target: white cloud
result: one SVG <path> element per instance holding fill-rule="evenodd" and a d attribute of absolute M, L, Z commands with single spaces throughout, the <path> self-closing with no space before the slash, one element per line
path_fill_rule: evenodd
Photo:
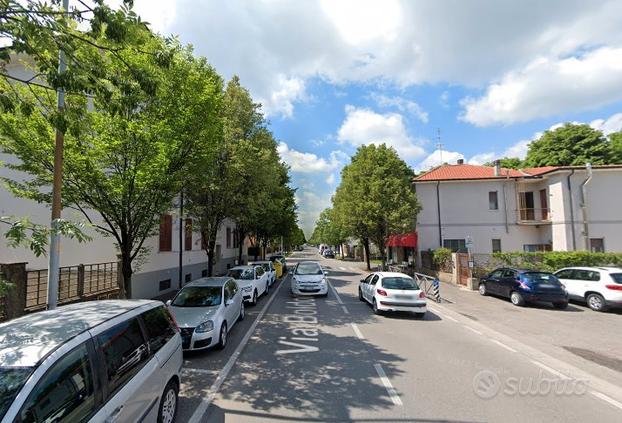
<path fill-rule="evenodd" d="M 462 102 L 464 109 L 461 119 L 478 126 L 487 126 L 497 124 L 510 124 L 555 115 L 560 113 L 586 110 L 611 103 L 622 99 L 622 48 L 603 47 L 583 55 L 557 59 L 539 58 L 520 71 L 507 73 L 500 82 L 490 85 L 483 96 L 479 98 L 467 98 Z"/>
<path fill-rule="evenodd" d="M 369 109 L 356 107 L 349 105 L 345 107 L 346 117 L 338 131 L 337 136 L 338 141 L 356 146 L 371 144 L 379 145 L 383 143 L 394 148 L 401 157 L 406 160 L 416 159 L 425 153 L 423 148 L 415 143 L 413 139 L 408 135 L 402 115 L 395 113 L 379 114 Z"/>
<path fill-rule="evenodd" d="M 605 135 L 622 130 L 622 113 L 617 113 L 606 119 L 597 119 L 590 122 L 590 126 L 598 130 L 602 131 Z"/>
<path fill-rule="evenodd" d="M 301 226 L 305 233 L 310 235 L 313 230 L 316 221 L 320 214 L 325 208 L 330 207 L 332 195 L 330 193 L 319 195 L 314 192 L 303 189 L 296 192 L 296 202 L 298 206 L 298 215 Z"/>
<path fill-rule="evenodd" d="M 277 148 L 277 150 L 283 161 L 291 167 L 292 172 L 303 173 L 331 172 L 343 165 L 343 162 L 347 156 L 346 154 L 338 150 L 331 152 L 329 159 L 322 158 L 313 153 L 308 153 L 302 152 L 292 149 L 284 142 L 280 142 Z"/>
<path fill-rule="evenodd" d="M 326 183 L 330 185 L 333 185 L 335 182 L 335 177 L 334 173 L 331 173 L 326 179 Z"/>
<path fill-rule="evenodd" d="M 455 164 L 458 159 L 464 159 L 464 155 L 458 152 L 447 151 L 443 150 L 443 151 L 437 149 L 431 153 L 414 167 L 416 172 L 426 171 L 432 168 L 440 165 L 446 163 Z"/>
<path fill-rule="evenodd" d="M 306 91 L 304 79 L 296 78 L 287 78 L 282 75 L 277 80 L 277 84 L 273 91 L 270 93 L 268 98 L 259 97 L 258 100 L 263 105 L 263 109 L 266 115 L 280 115 L 284 117 L 292 117 L 294 109 L 294 102 L 301 101 L 308 98 Z"/>
<path fill-rule="evenodd" d="M 412 100 L 408 100 L 402 97 L 390 97 L 377 93 L 373 93 L 371 97 L 379 107 L 385 107 L 383 108 L 393 107 L 403 113 L 408 113 L 424 123 L 428 123 L 428 113 L 422 109 L 420 105 Z"/>
<path fill-rule="evenodd" d="M 448 91 L 443 91 L 439 97 L 439 102 L 443 108 L 449 108 L 449 103 L 450 95 Z"/>

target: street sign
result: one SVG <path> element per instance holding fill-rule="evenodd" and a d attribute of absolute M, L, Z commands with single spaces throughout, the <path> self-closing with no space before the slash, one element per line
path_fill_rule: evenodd
<path fill-rule="evenodd" d="M 473 246 L 473 242 L 471 237 L 469 236 L 467 236 L 465 242 L 465 244 L 466 248 L 470 250 Z"/>

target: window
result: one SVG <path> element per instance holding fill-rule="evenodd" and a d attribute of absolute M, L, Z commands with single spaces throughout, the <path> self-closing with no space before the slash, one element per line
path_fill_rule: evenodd
<path fill-rule="evenodd" d="M 263 268 L 261 267 L 256 267 L 255 273 L 256 271 L 256 277 L 258 278 L 264 275 L 265 272 Z"/>
<path fill-rule="evenodd" d="M 222 301 L 222 288 L 218 286 L 187 286 L 180 291 L 173 300 L 172 305 L 178 307 L 208 307 L 220 305 Z"/>
<path fill-rule="evenodd" d="M 171 285 L 171 279 L 166 279 L 168 280 L 163 280 L 159 282 L 159 291 L 170 289 Z"/>
<path fill-rule="evenodd" d="M 176 331 L 173 321 L 168 311 L 161 305 L 142 314 L 143 321 L 144 321 L 148 339 L 149 349 L 152 354 L 154 354 L 159 350 L 175 335 Z"/>
<path fill-rule="evenodd" d="M 203 269 L 201 272 L 201 277 L 206 277 L 207 275 L 207 269 Z"/>
<path fill-rule="evenodd" d="M 185 237 L 184 242 L 184 247 L 186 251 L 192 250 L 192 219 L 188 218 L 186 220 L 185 218 L 184 233 Z"/>
<path fill-rule="evenodd" d="M 25 423 L 36 422 L 78 422 L 87 421 L 95 410 L 95 400 L 93 376 L 86 344 L 82 344 L 64 356 L 48 370 L 31 393 L 20 412 L 20 420 Z"/>
<path fill-rule="evenodd" d="M 599 281 L 600 279 L 600 274 L 599 272 L 586 270 L 575 269 L 574 271 L 574 275 L 573 279 L 587 281 Z"/>
<path fill-rule="evenodd" d="M 379 276 L 377 275 L 373 275 L 375 276 L 371 279 L 370 283 L 371 285 L 375 285 L 379 278 Z"/>
<path fill-rule="evenodd" d="M 571 279 L 569 280 L 575 279 L 574 272 L 574 270 L 570 269 L 565 269 L 567 270 L 563 270 L 556 273 L 556 276 L 560 279 Z"/>
<path fill-rule="evenodd" d="M 225 302 L 229 300 L 233 299 L 237 291 L 237 288 L 236 283 L 230 280 L 225 283 L 224 290 L 224 292 Z"/>
<path fill-rule="evenodd" d="M 519 274 L 515 271 L 510 269 L 507 269 L 503 271 L 502 277 L 505 278 L 514 278 Z"/>
<path fill-rule="evenodd" d="M 240 243 L 239 242 L 239 234 L 237 228 L 235 228 L 233 234 L 233 247 L 235 248 L 239 248 Z"/>
<path fill-rule="evenodd" d="M 501 278 L 504 272 L 504 269 L 500 269 L 493 271 L 489 276 L 489 278 L 493 278 L 496 279 Z"/>
<path fill-rule="evenodd" d="M 189 273 L 185 275 L 185 283 L 189 283 L 190 282 L 192 278 L 192 274 L 190 273 Z"/>
<path fill-rule="evenodd" d="M 593 252 L 605 252 L 604 245 L 604 238 L 591 238 L 590 241 L 590 251 Z"/>
<path fill-rule="evenodd" d="M 496 191 L 493 191 L 489 192 L 489 210 L 498 210 L 498 192 Z"/>
<path fill-rule="evenodd" d="M 502 251 L 501 246 L 501 239 L 492 239 L 492 251 L 493 253 L 500 252 Z"/>
<path fill-rule="evenodd" d="M 161 216 L 160 224 L 159 239 L 159 251 L 164 252 L 172 251 L 172 219 L 171 215 L 166 214 Z"/>
<path fill-rule="evenodd" d="M 142 367 L 148 358 L 148 349 L 146 345 L 137 319 L 134 318 L 113 327 L 104 332 L 97 337 L 100 347 L 105 359 L 106 371 L 111 394 L 115 392 L 131 379 Z"/>
<path fill-rule="evenodd" d="M 231 245 L 231 229 L 232 228 L 228 227 L 226 229 L 226 248 L 228 249 L 232 248 Z"/>
<path fill-rule="evenodd" d="M 444 239 L 443 242 L 443 246 L 453 251 L 454 252 L 456 252 L 460 250 L 466 250 L 466 246 L 465 241 L 464 239 Z"/>
<path fill-rule="evenodd" d="M 524 244 L 522 249 L 526 252 L 537 252 L 552 251 L 552 246 L 549 244 Z"/>

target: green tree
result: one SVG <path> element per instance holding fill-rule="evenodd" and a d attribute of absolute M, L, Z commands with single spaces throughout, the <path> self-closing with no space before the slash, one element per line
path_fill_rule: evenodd
<path fill-rule="evenodd" d="M 612 153 L 611 145 L 603 135 L 601 131 L 592 128 L 586 124 L 577 124 L 567 123 L 554 130 L 548 130 L 538 139 L 531 142 L 524 163 L 528 167 L 571 165 L 584 165 L 588 162 L 597 165 L 611 163 Z"/>
<path fill-rule="evenodd" d="M 505 158 L 499 159 L 501 168 L 514 169 L 520 169 L 520 168 L 524 167 L 523 161 L 519 158 L 513 157 L 514 158 L 508 157 L 503 157 Z M 485 166 L 493 166 L 495 165 L 494 161 L 492 162 L 485 163 Z"/>
<path fill-rule="evenodd" d="M 416 197 L 412 180 L 414 174 L 412 170 L 398 155 L 395 150 L 383 144 L 379 146 L 371 145 L 360 147 L 347 166 L 341 171 L 341 182 L 333 198 L 333 207 L 337 216 L 342 220 L 347 232 L 355 235 L 362 240 L 367 256 L 367 266 L 369 270 L 369 242 L 372 241 L 380 248 L 383 265 L 386 260 L 384 245 L 388 235 L 413 231 L 416 224 L 416 217 L 420 208 Z"/>
<path fill-rule="evenodd" d="M 613 133 L 609 134 L 609 140 L 611 145 L 612 153 L 611 164 L 622 164 L 622 131 Z"/>

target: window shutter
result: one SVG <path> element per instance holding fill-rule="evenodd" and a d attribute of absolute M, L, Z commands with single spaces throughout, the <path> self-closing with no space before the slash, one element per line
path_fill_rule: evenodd
<path fill-rule="evenodd" d="M 163 252 L 172 251 L 172 216 L 167 214 L 162 215 L 160 222 L 159 243 L 159 250 Z"/>

